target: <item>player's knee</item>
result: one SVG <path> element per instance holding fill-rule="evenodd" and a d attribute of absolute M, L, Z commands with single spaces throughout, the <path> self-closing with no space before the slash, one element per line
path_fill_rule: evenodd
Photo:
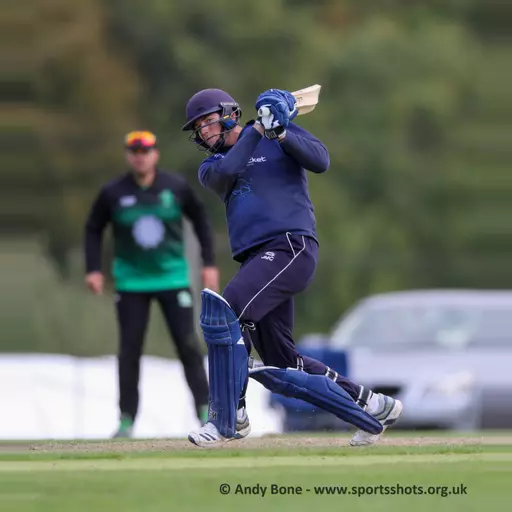
<path fill-rule="evenodd" d="M 298 354 L 296 353 L 279 354 L 281 353 L 267 354 L 262 357 L 262 362 L 267 366 L 272 366 L 284 369 L 289 368 L 297 368 L 297 358 Z"/>
<path fill-rule="evenodd" d="M 194 339 L 184 343 L 176 343 L 176 347 L 178 355 L 182 363 L 186 366 L 194 366 L 203 364 L 203 354 L 199 344 L 198 340 L 194 335 Z"/>
<path fill-rule="evenodd" d="M 179 335 L 175 335 L 174 338 L 175 345 L 178 353 L 199 353 L 201 350 L 201 345 L 199 339 L 193 331 L 188 333 L 182 333 Z"/>

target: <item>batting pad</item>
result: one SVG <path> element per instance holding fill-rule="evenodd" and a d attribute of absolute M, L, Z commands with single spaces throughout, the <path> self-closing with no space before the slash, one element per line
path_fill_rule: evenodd
<path fill-rule="evenodd" d="M 288 397 L 301 399 L 333 414 L 344 421 L 348 422 L 360 429 L 372 434 L 381 434 L 383 427 L 380 422 L 361 408 L 343 388 L 325 375 L 309 374 L 301 370 L 290 368 L 285 369 L 266 366 L 260 366 L 250 369 L 250 376 L 271 391 Z"/>
<path fill-rule="evenodd" d="M 236 432 L 236 415 L 238 402 L 245 383 L 248 378 L 248 353 L 244 343 L 238 318 L 225 299 L 213 291 L 206 289 L 201 293 L 202 303 L 202 309 L 200 317 L 200 323 L 208 350 L 209 380 L 209 421 L 215 425 L 223 437 L 230 438 L 234 437 Z"/>

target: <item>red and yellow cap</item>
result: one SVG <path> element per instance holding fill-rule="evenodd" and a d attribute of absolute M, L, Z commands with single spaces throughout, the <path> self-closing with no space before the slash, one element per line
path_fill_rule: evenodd
<path fill-rule="evenodd" d="M 156 136 L 152 132 L 146 131 L 132 131 L 125 136 L 125 148 L 129 149 L 140 148 L 146 148 L 148 149 L 156 147 Z"/>

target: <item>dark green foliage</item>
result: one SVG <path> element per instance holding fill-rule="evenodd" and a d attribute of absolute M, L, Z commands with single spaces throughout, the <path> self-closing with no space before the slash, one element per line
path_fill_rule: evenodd
<path fill-rule="evenodd" d="M 281 1 L 235 2 L 231 0 L 172 2 L 164 0 L 96 0 L 89 2 L 50 0 L 35 23 L 41 43 L 9 84 L 24 84 L 25 75 L 33 75 L 30 85 L 11 87 L 17 103 L 8 111 L 16 126 L 10 147 L 16 154 L 3 176 L 10 191 L 2 205 L 14 214 L 10 230 L 40 233 L 43 250 L 66 284 L 78 290 L 81 281 L 80 246 L 85 213 L 100 183 L 123 170 L 122 134 L 137 127 L 152 129 L 159 135 L 163 164 L 187 175 L 206 202 L 214 222 L 224 285 L 237 268 L 229 257 L 222 204 L 198 185 L 195 173 L 202 157 L 180 132 L 187 98 L 204 87 L 224 87 L 242 103 L 245 121 L 254 115 L 253 102 L 258 93 L 272 86 L 292 90 L 318 83 L 323 85 L 320 104 L 313 114 L 297 120 L 329 146 L 332 168 L 323 176 L 310 175 L 310 188 L 316 207 L 322 257 L 314 285 L 297 300 L 297 336 L 309 331 L 324 331 L 356 300 L 373 292 L 416 287 L 507 287 L 512 280 L 510 231 L 512 180 L 509 176 L 512 153 L 508 91 L 511 48 L 503 38 L 502 2 L 451 1 Z M 73 351 L 72 335 L 58 349 Z M 31 342 L 23 337 L 16 343 L 28 347 Z"/>

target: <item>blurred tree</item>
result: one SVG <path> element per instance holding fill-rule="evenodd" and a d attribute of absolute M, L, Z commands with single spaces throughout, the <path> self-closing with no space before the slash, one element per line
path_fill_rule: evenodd
<path fill-rule="evenodd" d="M 482 102 L 483 91 L 474 71 L 488 59 L 483 47 L 467 28 L 475 3 L 455 0 L 420 2 L 391 1 L 379 2 L 328 1 L 310 2 L 263 1 L 243 4 L 217 0 L 214 9 L 206 9 L 206 2 L 198 1 L 182 6 L 156 0 L 147 2 L 110 0 L 112 37 L 128 49 L 147 89 L 144 101 L 146 116 L 167 135 L 166 156 L 182 171 L 194 177 L 199 159 L 183 149 L 184 134 L 180 133 L 185 103 L 190 95 L 203 87 L 220 87 L 229 90 L 245 107 L 246 118 L 252 115 L 252 100 L 260 91 L 273 86 L 294 89 L 316 82 L 323 84 L 322 103 L 312 116 L 298 120 L 329 144 L 332 159 L 331 172 L 321 177 L 311 177 L 310 184 L 317 208 L 322 260 L 313 289 L 297 300 L 298 333 L 313 328 L 325 329 L 354 300 L 372 292 L 412 286 L 461 286 L 471 281 L 460 272 L 461 253 L 467 249 L 467 232 L 472 233 L 470 220 L 462 215 L 475 191 L 464 179 L 464 172 L 471 162 L 462 142 L 467 125 L 473 124 L 478 134 L 489 130 L 476 119 L 475 104 Z M 210 195 L 205 195 L 222 231 L 222 206 Z M 223 236 L 225 269 L 231 273 L 226 241 Z M 461 223 L 467 226 L 465 238 L 458 236 Z M 473 285 L 484 286 L 488 277 L 472 281 Z M 482 158 L 490 150 L 484 143 Z"/>
<path fill-rule="evenodd" d="M 69 277 L 67 258 L 69 250 L 81 242 L 84 213 L 99 181 L 119 172 L 123 168 L 122 155 L 122 137 L 125 132 L 137 126 L 136 103 L 138 92 L 138 78 L 121 56 L 113 53 L 106 43 L 104 8 L 100 0 L 84 3 L 77 0 L 49 0 L 43 3 L 33 3 L 37 43 L 30 53 L 30 67 L 33 77 L 22 112 L 31 127 L 27 151 L 33 159 L 31 164 L 26 163 L 10 178 L 17 189 L 17 201 L 22 196 L 27 198 L 22 202 L 30 207 L 30 221 L 46 234 L 48 251 L 62 275 Z"/>
<path fill-rule="evenodd" d="M 354 301 L 370 293 L 403 288 L 454 286 L 494 287 L 509 286 L 512 245 L 508 223 L 512 183 L 508 175 L 510 156 L 510 104 L 507 80 L 511 48 L 503 35 L 502 3 L 454 0 L 318 0 L 314 2 L 283 0 L 247 2 L 193 0 L 183 3 L 160 0 L 93 0 L 86 5 L 74 0 L 51 0 L 38 7 L 38 44 L 25 67 L 35 72 L 30 87 L 10 86 L 17 101 L 14 118 L 21 156 L 17 163 L 19 170 L 9 175 L 13 209 L 19 196 L 31 200 L 30 216 L 18 211 L 23 223 L 46 233 L 51 257 L 64 270 L 70 250 L 80 242 L 85 212 L 99 183 L 122 168 L 121 135 L 129 129 L 141 125 L 159 133 L 164 165 L 183 172 L 195 185 L 213 215 L 224 284 L 236 268 L 230 257 L 222 203 L 198 186 L 196 172 L 203 155 L 196 152 L 181 129 L 186 101 L 196 91 L 209 86 L 227 89 L 243 106 L 245 121 L 254 116 L 253 103 L 257 94 L 271 86 L 294 90 L 317 82 L 323 85 L 320 104 L 313 114 L 297 120 L 326 143 L 331 153 L 331 169 L 322 176 L 309 175 L 311 192 L 316 207 L 322 259 L 312 288 L 297 299 L 297 334 L 326 329 Z M 21 130 L 28 123 L 32 131 Z"/>

